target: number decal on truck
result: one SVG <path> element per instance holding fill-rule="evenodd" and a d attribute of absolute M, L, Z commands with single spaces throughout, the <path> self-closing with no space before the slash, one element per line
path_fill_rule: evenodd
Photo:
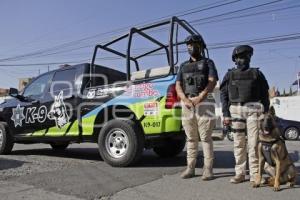
<path fill-rule="evenodd" d="M 144 122 L 143 125 L 145 128 L 156 128 L 161 126 L 161 123 L 159 122 Z"/>

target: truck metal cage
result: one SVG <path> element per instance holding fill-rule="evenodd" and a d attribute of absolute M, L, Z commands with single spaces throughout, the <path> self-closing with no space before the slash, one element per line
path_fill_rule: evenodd
<path fill-rule="evenodd" d="M 184 41 L 178 41 L 178 28 L 180 27 L 187 31 L 190 35 L 201 35 L 185 20 L 181 20 L 174 16 L 170 19 L 161 21 L 156 23 L 138 28 L 134 27 L 130 29 L 129 33 L 123 35 L 105 44 L 99 44 L 95 46 L 90 69 L 90 77 L 92 81 L 92 85 L 94 83 L 94 79 L 92 75 L 95 71 L 95 66 L 96 68 L 95 62 L 97 54 L 100 49 L 104 50 L 126 59 L 126 65 L 127 81 L 130 80 L 131 70 L 131 60 L 135 63 L 136 70 L 139 71 L 140 69 L 138 61 L 141 58 L 159 51 L 164 49 L 166 53 L 168 64 L 170 67 L 170 73 L 175 74 L 174 65 L 175 67 L 174 56 L 174 46 L 177 49 L 176 54 L 176 63 L 178 60 L 178 45 L 184 44 Z M 158 46 L 157 48 L 151 49 L 140 55 L 133 57 L 131 55 L 132 37 L 137 34 L 148 40 Z M 165 44 L 150 36 L 150 35 L 144 32 L 147 30 L 152 29 L 163 26 L 170 24 L 169 33 L 169 40 L 167 44 Z M 128 40 L 126 53 L 125 54 L 117 50 L 112 48 L 111 45 L 126 39 Z M 175 36 L 175 42 L 173 41 Z"/>

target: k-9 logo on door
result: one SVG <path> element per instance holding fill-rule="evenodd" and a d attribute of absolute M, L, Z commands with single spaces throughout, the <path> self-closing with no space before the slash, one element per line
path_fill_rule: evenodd
<path fill-rule="evenodd" d="M 69 115 L 67 114 L 67 110 L 65 104 L 63 100 L 63 91 L 61 91 L 58 96 L 55 96 L 55 100 L 51 107 L 49 112 L 48 114 L 48 118 L 52 120 L 55 120 L 57 128 L 61 128 L 68 123 L 69 123 Z"/>
<path fill-rule="evenodd" d="M 12 115 L 11 119 L 14 123 L 15 128 L 16 127 L 18 126 L 22 127 L 24 123 L 23 122 L 24 120 L 26 124 L 44 123 L 45 122 L 47 118 L 51 120 L 55 120 L 57 128 L 61 128 L 64 126 L 68 123 L 69 123 L 69 116 L 67 112 L 66 106 L 63 100 L 63 91 L 62 91 L 58 94 L 59 95 L 54 97 L 54 102 L 51 106 L 50 110 L 48 113 L 47 106 L 43 105 L 39 107 L 27 107 L 29 108 L 22 107 L 18 103 L 17 107 L 12 109 L 13 114 Z"/>

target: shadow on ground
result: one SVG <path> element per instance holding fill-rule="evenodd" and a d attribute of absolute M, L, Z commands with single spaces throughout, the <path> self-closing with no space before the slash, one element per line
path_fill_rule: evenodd
<path fill-rule="evenodd" d="M 13 155 L 29 155 L 57 157 L 68 158 L 85 160 L 98 161 L 103 161 L 100 156 L 97 148 L 71 148 L 64 150 L 58 150 L 60 151 L 53 150 L 50 148 L 45 148 L 41 149 L 33 149 L 19 150 L 15 150 L 10 154 Z"/>
<path fill-rule="evenodd" d="M 0 158 L 0 170 L 5 170 L 13 168 L 17 168 L 21 166 L 25 163 L 27 162 L 12 159 Z"/>
<path fill-rule="evenodd" d="M 97 148 L 70 148 L 63 151 L 55 151 L 49 148 L 43 148 L 45 149 L 23 150 L 17 150 L 12 152 L 13 155 L 27 155 L 48 156 L 59 157 L 77 159 L 93 161 L 103 161 L 100 156 Z M 151 150 L 145 150 L 140 160 L 134 167 L 178 167 L 186 165 L 186 153 L 185 151 L 175 157 L 169 158 L 162 158 L 158 156 Z M 215 155 L 214 168 L 233 168 L 234 164 L 234 159 L 232 151 L 215 151 Z M 203 163 L 203 158 L 201 150 L 198 157 L 197 167 L 202 167 Z"/>

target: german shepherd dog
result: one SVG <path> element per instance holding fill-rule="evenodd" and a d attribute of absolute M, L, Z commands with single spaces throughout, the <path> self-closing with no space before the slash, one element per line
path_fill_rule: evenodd
<path fill-rule="evenodd" d="M 264 118 L 260 122 L 260 128 L 258 149 L 259 161 L 259 171 L 254 183 L 252 187 L 259 187 L 262 179 L 262 172 L 266 161 L 270 167 L 272 172 L 268 173 L 272 176 L 268 179 L 267 184 L 272 187 L 273 187 L 274 191 L 280 191 L 280 184 L 286 184 L 290 187 L 293 187 L 295 185 L 297 178 L 296 180 L 297 173 L 296 168 L 293 162 L 289 156 L 285 143 L 285 142 L 281 137 L 280 131 L 276 125 L 274 113 L 272 111 L 267 114 L 265 114 Z"/>

